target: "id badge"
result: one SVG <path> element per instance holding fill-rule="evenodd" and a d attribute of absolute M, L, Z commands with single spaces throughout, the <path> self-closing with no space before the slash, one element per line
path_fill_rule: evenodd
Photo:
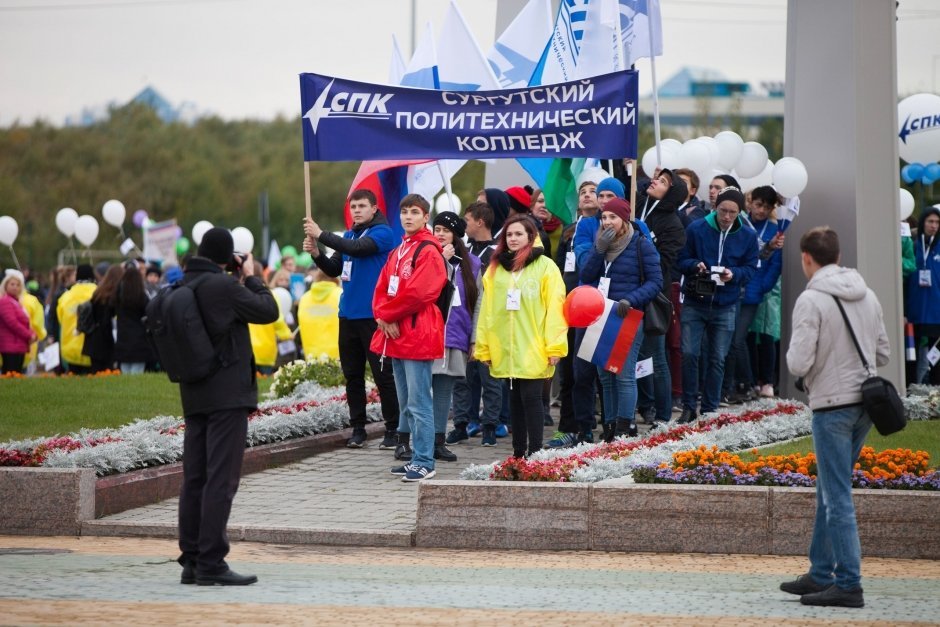
<path fill-rule="evenodd" d="M 934 345 L 927 354 L 926 358 L 932 368 L 934 366 L 940 361 L 940 348 Z"/>
<path fill-rule="evenodd" d="M 340 275 L 341 281 L 347 281 L 351 280 L 352 260 L 347 260 L 343 262 L 341 277 Z"/>
<path fill-rule="evenodd" d="M 610 284 L 610 277 L 600 277 L 598 286 L 598 290 L 602 293 L 605 298 L 609 297 L 608 296 Z"/>
<path fill-rule="evenodd" d="M 576 268 L 576 264 L 575 253 L 572 251 L 567 252 L 565 257 L 564 272 L 574 272 Z"/>
<path fill-rule="evenodd" d="M 451 307 L 454 308 L 460 307 L 462 303 L 458 289 L 455 289 L 452 298 Z"/>
<path fill-rule="evenodd" d="M 932 281 L 931 270 L 927 269 L 922 269 L 924 270 L 919 270 L 919 283 L 918 283 L 920 287 L 932 287 Z"/>
<path fill-rule="evenodd" d="M 517 311 L 520 309 L 520 305 L 521 293 L 519 289 L 509 289 L 507 292 L 506 309 L 509 311 Z"/>
<path fill-rule="evenodd" d="M 387 296 L 396 296 L 399 284 L 399 276 L 395 275 L 390 276 L 389 281 L 387 292 Z"/>
<path fill-rule="evenodd" d="M 762 264 L 762 260 L 760 259 L 758 259 L 757 264 L 757 268 L 760 269 Z"/>

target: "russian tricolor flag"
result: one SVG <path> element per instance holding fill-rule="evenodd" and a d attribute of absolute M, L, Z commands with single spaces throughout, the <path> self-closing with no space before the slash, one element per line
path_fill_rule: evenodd
<path fill-rule="evenodd" d="M 615 374 L 619 374 L 624 367 L 638 329 L 643 319 L 643 312 L 630 308 L 627 318 L 622 318 L 616 314 L 616 302 L 606 298 L 604 313 L 598 321 L 587 327 L 577 356 Z"/>
<path fill-rule="evenodd" d="M 397 235 L 403 235 L 404 231 L 400 224 L 399 211 L 399 204 L 403 197 L 408 194 L 408 166 L 420 163 L 425 163 L 429 160 L 388 160 L 384 161 L 370 161 L 362 162 L 360 169 L 353 181 L 348 194 L 344 209 L 346 228 L 351 228 L 352 220 L 349 210 L 348 196 L 357 189 L 368 189 L 376 195 L 379 210 L 385 215 L 389 225 Z"/>

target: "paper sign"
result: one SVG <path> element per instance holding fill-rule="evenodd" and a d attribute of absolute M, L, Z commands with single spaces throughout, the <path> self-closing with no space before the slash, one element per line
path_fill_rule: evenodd
<path fill-rule="evenodd" d="M 900 237 L 910 237 L 912 236 L 910 223 L 905 222 L 900 222 Z"/>
<path fill-rule="evenodd" d="M 59 344 L 57 343 L 53 343 L 46 347 L 43 351 L 38 354 L 37 359 L 47 372 L 54 369 L 60 365 Z"/>
<path fill-rule="evenodd" d="M 296 343 L 292 340 L 286 340 L 278 342 L 278 351 L 279 355 L 284 356 L 289 355 L 297 351 Z"/>
<path fill-rule="evenodd" d="M 653 365 L 653 358 L 651 357 L 644 360 L 640 361 L 636 364 L 635 376 L 637 380 L 638 379 L 648 376 L 652 374 L 654 370 Z"/>
<path fill-rule="evenodd" d="M 127 256 L 130 252 L 136 248 L 136 245 L 132 239 L 129 237 L 121 243 L 120 248 L 121 255 Z"/>
<path fill-rule="evenodd" d="M 934 345 L 927 354 L 926 358 L 932 367 L 936 365 L 940 360 L 940 348 Z"/>

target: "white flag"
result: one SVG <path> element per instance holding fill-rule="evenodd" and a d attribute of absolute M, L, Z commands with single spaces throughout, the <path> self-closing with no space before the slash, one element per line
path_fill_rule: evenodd
<path fill-rule="evenodd" d="M 662 28 L 662 21 L 659 0 L 619 0 L 620 8 L 621 33 L 625 54 L 627 67 L 633 64 L 640 58 L 658 56 L 663 55 Z"/>
<path fill-rule="evenodd" d="M 487 57 L 496 74 L 502 88 L 513 88 L 527 86 L 544 50 L 546 41 L 552 32 L 551 0 L 530 0 L 495 42 Z"/>
<path fill-rule="evenodd" d="M 425 33 L 417 47 L 412 58 L 407 66 L 399 84 L 403 86 L 430 89 L 440 89 L 438 60 L 435 48 L 432 24 L 429 21 L 426 25 Z"/>
<path fill-rule="evenodd" d="M 403 78 L 406 72 L 406 67 L 403 55 L 396 37 L 393 33 L 392 38 L 392 48 L 388 79 L 388 84 L 395 86 L 400 85 Z"/>
<path fill-rule="evenodd" d="M 437 52 L 440 81 L 440 89 L 449 90 L 499 90 L 500 85 L 489 62 L 482 52 L 459 9 L 455 0 L 451 0 L 438 41 Z"/>

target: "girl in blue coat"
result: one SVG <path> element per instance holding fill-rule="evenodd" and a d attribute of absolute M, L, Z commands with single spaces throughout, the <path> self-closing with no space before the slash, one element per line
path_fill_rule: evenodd
<path fill-rule="evenodd" d="M 927 357 L 929 351 L 936 345 L 940 348 L 940 280 L 940 243 L 940 210 L 932 206 L 922 211 L 919 224 L 918 234 L 914 242 L 916 269 L 909 277 L 907 317 L 909 322 L 915 324 L 915 332 L 920 345 L 918 357 L 917 382 L 940 385 L 940 361 L 930 364 Z"/>
<path fill-rule="evenodd" d="M 659 256 L 655 246 L 631 224 L 631 207 L 625 199 L 615 198 L 606 203 L 602 211 L 600 227 L 595 243 L 582 268 L 580 277 L 583 284 L 597 286 L 608 299 L 617 301 L 616 314 L 625 318 L 631 308 L 643 310 L 662 288 L 662 273 Z M 640 324 L 623 369 L 617 375 L 598 367 L 604 395 L 604 407 L 613 411 L 606 411 L 603 437 L 606 442 L 611 442 L 616 434 L 625 434 L 631 437 L 638 435 L 634 417 L 637 398 L 635 370 L 640 347 L 643 341 L 643 328 Z"/>

